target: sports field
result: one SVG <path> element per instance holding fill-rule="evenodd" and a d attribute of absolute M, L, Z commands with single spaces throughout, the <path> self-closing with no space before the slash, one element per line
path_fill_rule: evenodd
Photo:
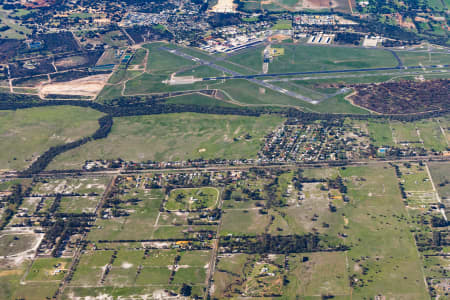
<path fill-rule="evenodd" d="M 53 107 L 33 108 L 14 111 L 0 111 L 0 137 L 2 141 L 0 144 L 0 169 L 13 169 L 20 170 L 27 166 L 40 155 L 52 146 L 61 145 L 92 134 L 98 127 L 97 119 L 101 117 L 102 113 L 86 108 L 63 106 Z"/>

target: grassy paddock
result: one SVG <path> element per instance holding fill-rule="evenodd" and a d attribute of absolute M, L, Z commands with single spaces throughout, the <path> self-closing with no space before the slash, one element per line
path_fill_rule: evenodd
<path fill-rule="evenodd" d="M 0 169 L 14 169 L 19 170 L 24 168 L 45 151 L 52 146 L 60 145 L 92 134 L 98 127 L 97 119 L 103 115 L 93 109 L 65 106 L 59 106 L 57 107 L 51 107 L 33 108 L 14 111 L 0 111 L 0 138 L 2 142 L 0 144 Z"/>
<path fill-rule="evenodd" d="M 90 159 L 114 159 L 119 157 L 123 159 L 136 161 L 155 160 L 161 161 L 168 160 L 178 160 L 202 158 L 248 158 L 255 157 L 260 148 L 264 136 L 283 121 L 282 118 L 271 116 L 252 117 L 212 115 L 189 113 L 172 114 L 116 118 L 111 132 L 108 138 L 92 142 L 65 153 L 56 158 L 49 167 L 51 169 L 80 168 L 84 161 Z"/>

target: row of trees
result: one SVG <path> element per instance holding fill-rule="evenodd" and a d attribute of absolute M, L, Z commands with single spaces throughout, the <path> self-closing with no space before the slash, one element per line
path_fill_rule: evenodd
<path fill-rule="evenodd" d="M 16 212 L 17 210 L 20 206 L 22 204 L 23 198 L 28 191 L 24 192 L 22 188 L 21 184 L 17 184 L 13 186 L 12 185 L 11 191 L 12 193 L 8 196 L 6 197 L 5 202 L 7 206 L 3 214 L 3 217 L 0 222 L 0 230 L 2 230 L 9 222 Z"/>
<path fill-rule="evenodd" d="M 74 149 L 92 140 L 104 138 L 108 135 L 113 125 L 113 121 L 112 116 L 108 115 L 104 116 L 98 120 L 100 128 L 89 137 L 84 137 L 73 142 L 68 143 L 61 145 L 52 147 L 48 150 L 36 160 L 25 170 L 21 174 L 22 176 L 27 177 L 40 172 L 43 171 L 56 156 L 69 150 Z"/>
<path fill-rule="evenodd" d="M 222 237 L 220 241 L 220 245 L 224 250 L 226 252 L 237 252 L 255 254 L 273 253 L 274 254 L 301 253 L 333 250 L 334 251 L 343 251 L 348 250 L 348 247 L 343 245 L 327 245 L 319 235 L 308 233 L 309 234 L 301 235 L 273 236 L 269 234 L 263 234 L 255 237 L 253 236 Z"/>

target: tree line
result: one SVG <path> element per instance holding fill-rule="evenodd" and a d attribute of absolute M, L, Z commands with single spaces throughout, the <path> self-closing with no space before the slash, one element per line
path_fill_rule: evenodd
<path fill-rule="evenodd" d="M 92 135 L 88 137 L 84 137 L 73 142 L 68 143 L 52 147 L 43 154 L 36 160 L 25 170 L 19 174 L 24 177 L 29 177 L 32 175 L 43 171 L 56 156 L 72 149 L 74 149 L 90 141 L 105 138 L 109 133 L 112 127 L 113 123 L 113 119 L 110 114 L 102 117 L 98 120 L 100 127 Z"/>

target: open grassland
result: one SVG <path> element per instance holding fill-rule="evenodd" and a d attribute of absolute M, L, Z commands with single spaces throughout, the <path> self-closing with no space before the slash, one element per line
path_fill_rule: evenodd
<path fill-rule="evenodd" d="M 200 287 L 204 284 L 206 277 L 206 266 L 210 259 L 211 252 L 207 251 L 191 251 L 187 252 L 172 250 L 163 250 L 152 249 L 148 250 L 118 250 L 117 252 L 111 251 L 87 251 L 83 253 L 81 260 L 76 269 L 73 279 L 70 284 L 73 288 L 78 287 L 86 287 L 95 291 L 95 287 L 101 288 L 103 286 L 112 289 L 117 289 L 117 287 L 127 287 L 129 290 L 138 291 L 146 286 L 148 288 L 153 287 L 156 289 L 170 288 L 177 291 L 182 283 L 188 283 Z M 172 282 L 170 279 L 174 264 L 178 261 Z M 111 270 L 105 275 L 103 270 L 108 264 Z M 198 289 L 194 287 L 193 292 L 198 293 Z M 103 282 L 100 281 L 103 273 Z"/>
<path fill-rule="evenodd" d="M 391 121 L 390 124 L 393 134 L 398 144 L 401 143 L 419 143 L 420 139 L 417 133 L 416 127 L 414 123 L 406 122 L 395 121 Z"/>
<path fill-rule="evenodd" d="M 32 248 L 36 242 L 37 235 L 33 234 L 20 234 L 16 235 L 12 234 L 9 234 L 0 236 L 0 256 L 6 256 L 16 254 L 28 250 Z"/>
<path fill-rule="evenodd" d="M 435 119 L 430 119 L 426 120 L 423 120 L 415 122 L 417 128 L 420 134 L 420 137 L 423 142 L 424 147 L 427 149 L 437 151 L 446 151 L 449 147 L 448 142 L 443 132 L 443 127 L 441 130 L 441 124 Z"/>
<path fill-rule="evenodd" d="M 341 212 L 349 222 L 341 230 L 348 235 L 345 243 L 351 243 L 351 248 L 348 252 L 350 273 L 358 280 L 354 286 L 353 297 L 362 298 L 380 294 L 387 298 L 406 299 L 428 299 L 428 295 L 417 250 L 407 222 L 407 213 L 402 201 L 393 167 L 380 165 L 375 167 L 352 167 L 340 171 L 348 188 L 350 203 Z"/>
<path fill-rule="evenodd" d="M 148 60 L 147 65 L 147 70 L 153 74 L 165 74 L 167 75 L 172 73 L 183 67 L 192 66 L 196 63 L 161 49 L 158 49 L 162 46 L 167 46 L 163 43 L 154 43 L 143 46 L 150 51 Z"/>
<path fill-rule="evenodd" d="M 71 259 L 65 258 L 37 258 L 34 262 L 25 279 L 28 282 L 34 281 L 38 282 L 55 281 L 59 281 L 63 279 L 66 272 L 67 272 Z"/>
<path fill-rule="evenodd" d="M 163 199 L 162 191 L 158 190 L 146 190 L 138 188 L 133 188 L 130 192 L 122 196 L 120 200 L 122 201 L 120 208 L 127 210 L 130 215 L 111 219 L 98 219 L 95 226 L 88 236 L 88 240 L 128 240 L 133 239 L 137 240 L 150 238 L 154 230 L 153 226 L 157 218 L 159 212 L 159 208 Z M 138 199 L 137 204 L 132 204 L 126 201 L 132 199 Z"/>
<path fill-rule="evenodd" d="M 262 47 L 255 47 L 248 51 L 243 51 L 243 52 L 236 55 L 232 55 L 231 57 L 226 60 L 229 62 L 231 62 L 238 65 L 241 65 L 248 68 L 256 73 L 261 73 L 262 71 L 263 59 L 263 51 L 265 47 L 261 46 Z"/>
<path fill-rule="evenodd" d="M 445 65 L 450 63 L 450 54 L 446 53 L 438 53 L 432 52 L 434 53 L 423 51 L 395 51 L 405 66 L 414 66 L 421 65 L 425 66 L 432 65 Z"/>
<path fill-rule="evenodd" d="M 318 179 L 333 177 L 338 171 L 347 189 L 346 195 L 349 202 L 343 202 L 339 191 L 326 186 L 326 183 L 303 183 L 302 191 L 304 198 L 298 206 L 288 201 L 288 207 L 278 208 L 269 213 L 274 216 L 273 225 L 278 229 L 272 230 L 272 234 L 289 234 L 311 232 L 319 232 L 331 239 L 337 237 L 340 242 L 349 246 L 350 250 L 339 253 L 324 253 L 293 255 L 289 259 L 289 283 L 285 288 L 284 296 L 289 300 L 299 294 L 309 299 L 319 299 L 320 295 L 333 295 L 340 299 L 348 299 L 350 294 L 355 299 L 371 298 L 374 294 L 394 299 L 427 299 L 428 295 L 423 276 L 421 264 L 408 221 L 409 216 L 403 203 L 393 167 L 388 165 L 377 165 L 379 166 L 349 167 L 338 169 L 325 169 L 320 172 L 306 172 L 307 175 Z M 334 212 L 329 209 L 330 202 L 335 208 Z M 304 280 L 294 280 L 300 276 Z M 309 257 L 305 261 L 302 256 Z M 225 215 L 222 223 L 225 225 Z"/>
<path fill-rule="evenodd" d="M 59 212 L 64 213 L 72 214 L 93 213 L 99 200 L 99 197 L 92 197 L 86 196 L 76 197 L 73 196 L 69 197 L 63 197 L 60 203 Z"/>
<path fill-rule="evenodd" d="M 265 228 L 269 223 L 269 216 L 266 214 L 260 214 L 258 209 L 253 209 L 249 210 L 243 209 L 237 210 L 225 210 L 223 214 L 222 221 L 221 234 L 226 235 L 230 233 L 235 235 L 256 234 L 260 234 L 264 233 Z"/>
<path fill-rule="evenodd" d="M 18 39 L 22 39 L 26 38 L 26 35 L 31 33 L 30 29 L 26 27 L 21 25 L 19 21 L 14 19 L 16 17 L 21 14 L 20 11 L 16 14 L 10 10 L 0 9 L 0 20 L 3 26 L 7 26 L 7 29 L 2 31 L 0 35 L 1 38 Z M 24 11 L 21 10 L 23 15 Z"/>
<path fill-rule="evenodd" d="M 219 195 L 219 191 L 215 188 L 207 187 L 202 188 L 182 189 L 176 189 L 171 191 L 169 198 L 165 206 L 166 210 L 191 210 L 210 209 L 218 204 Z"/>
<path fill-rule="evenodd" d="M 401 175 L 400 181 L 404 190 L 406 197 L 407 204 L 411 207 L 422 207 L 425 205 L 437 202 L 437 196 L 434 190 L 426 168 L 423 164 L 403 163 L 405 164 L 398 164 Z"/>
<path fill-rule="evenodd" d="M 79 168 L 87 159 L 114 159 L 119 157 L 123 159 L 136 161 L 155 160 L 161 161 L 168 160 L 177 160 L 201 158 L 248 158 L 255 157 L 266 134 L 282 122 L 282 118 L 269 116 L 251 117 L 212 115 L 189 113 L 173 114 L 116 118 L 111 132 L 107 139 L 95 141 L 63 154 L 54 160 L 49 168 Z"/>
<path fill-rule="evenodd" d="M 376 146 L 393 146 L 394 144 L 391 129 L 388 122 L 386 121 L 377 121 L 373 120 L 375 121 L 369 121 L 368 126 L 371 142 Z"/>
<path fill-rule="evenodd" d="M 450 199 L 450 162 L 430 162 L 428 164 L 434 184 L 439 194 L 442 199 Z"/>
<path fill-rule="evenodd" d="M 220 76 L 224 76 L 228 75 L 224 73 L 211 67 L 202 65 L 202 66 L 195 67 L 187 70 L 181 71 L 176 73 L 176 76 L 192 76 L 197 78 L 216 77 Z"/>
<path fill-rule="evenodd" d="M 80 261 L 77 266 L 76 271 L 69 285 L 76 285 L 74 286 L 85 285 L 94 285 L 100 281 L 104 269 L 109 262 L 112 255 L 114 251 L 87 251 L 83 253 Z"/>
<path fill-rule="evenodd" d="M 288 278 L 289 282 L 283 294 L 286 299 L 293 299 L 298 295 L 305 297 L 313 297 L 319 299 L 318 295 L 332 295 L 350 297 L 350 288 L 348 284 L 348 271 L 346 265 L 346 253 L 338 252 L 323 253 L 299 254 L 288 256 L 289 263 L 292 267 L 288 273 Z M 297 279 L 302 277 L 302 281 Z"/>
<path fill-rule="evenodd" d="M 307 111 L 337 113 L 346 113 L 367 114 L 368 110 L 361 109 L 352 105 L 341 95 L 324 100 L 316 105 L 297 99 L 267 88 L 262 87 L 254 83 L 241 79 L 226 80 L 223 84 L 221 84 L 214 87 L 221 90 L 235 102 L 245 106 L 292 106 L 299 107 Z"/>
<path fill-rule="evenodd" d="M 253 74 L 261 72 L 263 60 L 263 47 L 259 47 L 234 55 L 222 60 L 216 60 L 217 56 L 207 54 L 191 48 L 183 48 L 171 44 L 157 43 L 144 45 L 149 51 L 148 65 L 145 72 L 119 69 L 111 77 L 109 82 L 97 97 L 97 101 L 107 101 L 122 96 L 132 96 L 181 91 L 188 91 L 202 89 L 217 89 L 223 92 L 228 100 L 243 106 L 294 106 L 299 107 L 307 111 L 341 113 L 368 113 L 367 111 L 354 106 L 343 98 L 343 95 L 333 96 L 314 89 L 308 89 L 294 83 L 278 83 L 282 87 L 313 99 L 322 100 L 317 106 L 279 92 L 261 86 L 243 79 L 235 79 L 215 81 L 201 81 L 172 85 L 167 83 L 171 75 L 182 76 L 190 76 L 201 78 L 227 75 L 215 69 L 176 55 L 160 48 L 164 47 L 177 49 L 192 56 L 211 62 L 243 74 Z M 365 57 L 365 61 L 373 59 L 378 63 L 381 55 L 392 55 L 377 49 L 372 56 L 370 50 L 367 54 L 365 49 L 335 48 L 338 58 L 340 51 L 357 51 L 363 51 L 361 55 L 370 55 Z M 315 51 L 315 47 L 287 45 L 292 53 L 300 52 L 303 56 L 307 49 L 311 55 Z M 305 68 L 305 61 L 295 63 L 289 62 L 281 62 L 293 68 Z M 324 64 L 323 60 L 318 60 L 311 66 L 311 70 L 316 70 L 318 65 Z M 303 58 L 310 63 L 311 58 Z M 275 58 L 280 59 L 286 55 L 282 55 Z M 327 47 L 318 47 L 318 49 L 327 49 Z M 326 65 L 321 69 L 327 69 Z"/>
<path fill-rule="evenodd" d="M 229 102 L 224 101 L 197 93 L 192 93 L 194 94 L 190 94 L 168 98 L 165 102 L 165 103 L 170 104 L 179 104 L 190 105 L 207 106 L 211 106 L 234 107 L 238 107 L 238 106 Z"/>
<path fill-rule="evenodd" d="M 391 53 L 378 49 L 365 49 L 342 47 L 311 46 L 303 45 L 294 45 L 286 44 L 281 46 L 285 51 L 284 55 L 274 57 L 272 62 L 269 65 L 269 73 L 299 72 L 306 71 L 321 71 L 326 70 L 349 69 L 371 68 L 380 67 L 392 67 L 397 65 L 396 61 Z M 258 65 L 258 57 L 262 60 L 261 48 L 256 48 L 250 52 L 245 52 L 238 55 L 232 56 L 231 60 L 239 64 L 260 71 L 262 63 Z"/>
<path fill-rule="evenodd" d="M 0 112 L 0 137 L 2 141 L 0 144 L 0 169 L 15 169 L 19 170 L 24 168 L 50 147 L 63 144 L 91 134 L 98 128 L 98 124 L 97 119 L 103 115 L 93 109 L 64 106 L 55 107 L 33 108 L 14 111 L 4 111 Z"/>

